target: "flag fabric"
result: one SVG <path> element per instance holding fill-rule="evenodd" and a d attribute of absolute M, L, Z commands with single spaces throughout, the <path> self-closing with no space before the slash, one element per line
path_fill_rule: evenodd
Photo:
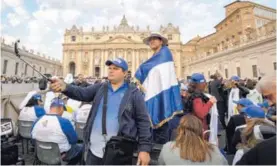
<path fill-rule="evenodd" d="M 218 145 L 218 137 L 217 139 L 218 131 L 218 114 L 217 105 L 215 104 L 214 103 L 209 112 L 211 116 L 210 123 L 210 130 L 209 141 L 211 144 Z M 205 94 L 209 99 L 211 96 L 211 95 L 206 93 Z"/>
<path fill-rule="evenodd" d="M 151 120 L 153 127 L 159 127 L 172 118 L 175 114 L 182 113 L 183 107 L 180 92 L 180 88 L 176 76 L 172 54 L 167 46 L 163 46 L 158 53 L 154 54 L 150 59 L 141 64 L 135 74 L 136 79 L 138 80 L 143 88 L 145 94 L 145 98 L 146 104 Z"/>

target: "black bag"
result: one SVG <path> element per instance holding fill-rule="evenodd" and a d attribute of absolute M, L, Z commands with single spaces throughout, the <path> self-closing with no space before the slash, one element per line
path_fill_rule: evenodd
<path fill-rule="evenodd" d="M 105 149 L 105 151 L 103 159 L 103 164 L 106 165 L 131 165 L 133 160 L 133 153 L 135 152 L 137 143 L 136 140 L 129 138 L 121 136 L 113 136 L 107 143 Z"/>
<path fill-rule="evenodd" d="M 1 146 L 1 164 L 4 165 L 15 165 L 17 163 L 18 159 L 18 147 L 19 146 L 8 143 L 2 143 Z"/>
<path fill-rule="evenodd" d="M 119 133 L 118 134 L 117 136 L 110 137 L 112 138 L 106 143 L 106 146 L 104 150 L 103 163 L 105 165 L 132 165 L 133 155 L 137 147 L 137 142 L 135 139 L 124 136 Z M 102 121 L 102 134 L 104 138 L 107 136 L 106 125 L 107 102 L 108 89 L 108 85 L 106 83 L 104 86 L 104 97 Z"/>

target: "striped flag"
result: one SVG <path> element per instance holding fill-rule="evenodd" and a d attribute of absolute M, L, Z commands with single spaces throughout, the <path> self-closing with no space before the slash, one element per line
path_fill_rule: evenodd
<path fill-rule="evenodd" d="M 176 76 L 172 54 L 167 46 L 163 46 L 159 52 L 154 55 L 149 59 L 140 65 L 138 69 L 135 74 L 136 79 L 139 81 L 145 93 L 145 99 L 148 110 L 152 123 L 153 127 L 156 128 L 161 126 L 172 118 L 175 114 L 182 113 L 183 107 L 181 99 L 180 90 Z"/>

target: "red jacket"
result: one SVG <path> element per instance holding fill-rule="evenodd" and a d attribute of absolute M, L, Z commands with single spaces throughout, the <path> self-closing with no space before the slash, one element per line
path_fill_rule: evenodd
<path fill-rule="evenodd" d="M 193 101 L 193 114 L 199 118 L 202 122 L 203 123 L 203 127 L 204 131 L 207 130 L 208 130 L 207 118 L 206 117 L 210 110 L 210 109 L 213 105 L 213 103 L 209 101 L 206 103 L 203 102 L 201 98 L 195 98 Z"/>

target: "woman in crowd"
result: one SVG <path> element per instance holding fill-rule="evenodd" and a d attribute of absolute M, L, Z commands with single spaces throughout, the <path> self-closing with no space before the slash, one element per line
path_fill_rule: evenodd
<path fill-rule="evenodd" d="M 250 134 L 255 134 L 254 131 L 254 126 L 259 125 L 261 125 L 275 128 L 274 123 L 270 121 L 265 118 L 265 112 L 260 107 L 253 105 L 252 105 L 242 109 L 241 113 L 244 115 L 246 123 L 244 129 L 236 130 L 234 136 L 233 135 L 231 146 L 233 147 L 231 151 L 231 153 L 235 153 L 235 147 L 237 147 L 242 144 L 244 145 L 247 144 L 249 148 L 252 148 L 252 146 L 258 144 L 256 143 L 252 143 L 255 142 L 255 139 L 250 138 L 249 136 L 254 136 Z M 242 157 L 242 154 L 241 154 L 243 151 L 242 150 L 236 153 L 238 153 L 237 157 L 240 154 Z M 243 132 L 246 137 L 245 136 L 243 141 L 243 139 L 242 134 L 243 136 Z M 239 159 L 235 160 L 238 161 Z M 249 143 L 250 141 L 251 143 L 251 144 Z"/>
<path fill-rule="evenodd" d="M 204 93 L 207 84 L 206 83 L 205 76 L 199 73 L 194 73 L 191 77 L 188 89 L 188 95 L 186 104 L 184 106 L 184 112 L 190 112 L 201 120 L 203 124 L 203 128 L 204 130 L 208 130 L 208 118 L 207 116 L 213 104 L 217 102 L 216 98 L 212 96 L 213 97 L 208 98 Z"/>
<path fill-rule="evenodd" d="M 181 119 L 180 124 L 177 129 L 177 136 L 175 141 L 172 141 L 165 144 L 162 149 L 159 158 L 159 164 L 166 165 L 223 165 L 228 165 L 226 160 L 220 151 L 219 148 L 207 142 L 203 137 L 203 127 L 201 121 L 196 117 L 192 115 L 186 115 Z"/>
<path fill-rule="evenodd" d="M 34 121 L 38 118 L 45 114 L 45 111 L 41 104 L 43 104 L 41 95 L 39 94 L 35 91 L 30 91 L 21 103 L 19 107 L 21 111 L 20 111 L 18 119 L 22 121 Z"/>
<path fill-rule="evenodd" d="M 247 118 L 247 122 L 246 127 L 242 132 L 241 136 L 241 140 L 242 142 L 237 145 L 237 150 L 233 161 L 233 165 L 234 165 L 240 160 L 244 153 L 245 153 L 262 141 L 265 139 L 263 137 L 259 130 L 259 126 L 267 126 L 265 127 L 270 128 L 274 131 L 275 131 L 275 127 L 274 124 L 270 123 L 265 119 L 264 118 L 265 114 L 264 114 L 262 109 L 258 107 L 250 106 L 249 108 L 245 108 L 246 113 L 246 116 L 251 116 L 251 114 L 260 114 L 262 115 L 260 117 L 258 116 L 252 119 Z"/>

